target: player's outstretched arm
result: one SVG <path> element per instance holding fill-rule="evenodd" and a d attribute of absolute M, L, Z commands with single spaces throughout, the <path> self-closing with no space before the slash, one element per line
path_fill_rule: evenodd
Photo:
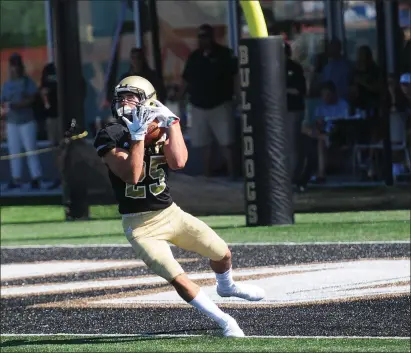
<path fill-rule="evenodd" d="M 180 119 L 168 108 L 158 100 L 153 100 L 155 107 L 151 106 L 149 109 L 156 114 L 156 117 L 159 121 L 159 125 L 168 129 L 168 138 L 165 143 L 164 152 L 169 167 L 174 170 L 184 168 L 188 157 L 188 153 L 179 123 Z"/>
<path fill-rule="evenodd" d="M 168 164 L 171 169 L 175 170 L 184 168 L 188 158 L 188 153 L 187 149 L 181 129 L 180 124 L 176 123 L 169 127 L 168 132 L 169 138 L 166 140 L 164 148 L 164 154 L 166 158 Z"/>

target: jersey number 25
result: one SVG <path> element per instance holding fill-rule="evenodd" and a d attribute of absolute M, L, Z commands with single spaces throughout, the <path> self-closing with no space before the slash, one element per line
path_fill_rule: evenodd
<path fill-rule="evenodd" d="M 141 177 L 138 184 L 134 185 L 130 184 L 126 184 L 125 196 L 135 199 L 147 198 L 147 187 L 152 195 L 156 196 L 160 194 L 165 190 L 166 186 L 165 179 L 166 175 L 164 169 L 159 166 L 166 164 L 166 160 L 164 156 L 150 156 L 150 162 L 148 171 L 149 177 L 157 182 L 147 185 L 142 184 L 146 177 L 146 163 L 144 160 Z"/>

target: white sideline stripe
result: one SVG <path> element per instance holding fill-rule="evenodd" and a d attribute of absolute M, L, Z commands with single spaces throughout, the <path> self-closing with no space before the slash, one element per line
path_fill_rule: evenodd
<path fill-rule="evenodd" d="M 380 241 L 346 242 L 342 241 L 336 242 L 255 242 L 233 243 L 228 243 L 229 246 L 261 246 L 276 245 L 287 246 L 310 245 L 356 245 L 379 244 L 410 244 L 411 246 L 411 241 L 405 240 L 401 241 Z M 107 247 L 116 247 L 120 248 L 127 247 L 131 247 L 130 244 L 65 244 L 58 244 L 56 245 L 30 245 L 8 246 L 1 246 L 0 249 L 8 249 L 31 248 L 35 249 L 40 248 L 81 248 L 98 247 L 102 248 Z M 173 243 L 169 245 L 174 246 Z"/>
<path fill-rule="evenodd" d="M 257 304 L 289 304 L 293 302 L 299 302 L 333 300 L 340 298 L 358 297 L 394 293 L 409 293 L 411 286 L 402 284 L 403 281 L 410 281 L 410 265 L 408 259 L 384 260 L 349 261 L 320 264 L 309 264 L 289 266 L 273 266 L 251 269 L 239 269 L 232 276 L 248 277 L 255 275 L 262 275 L 267 279 L 261 279 L 259 283 L 254 283 L 264 288 L 267 294 L 266 299 Z M 25 295 L 38 295 L 51 293 L 120 287 L 133 287 L 148 284 L 167 282 L 159 276 L 146 276 L 139 278 L 116 278 L 71 282 L 39 284 L 2 287 L 0 292 L 1 298 L 5 297 Z M 103 300 L 92 300 L 88 305 L 108 304 L 112 305 L 131 304 L 139 302 L 171 304 L 185 303 L 176 293 L 166 290 L 165 293 L 123 298 L 114 298 Z M 32 264 L 2 265 L 1 275 L 7 279 L 15 277 L 23 277 L 30 274 Z M 41 270 L 35 270 L 38 275 L 50 268 L 56 272 L 73 268 L 73 264 L 62 262 L 49 265 Z M 225 303 L 226 299 L 221 299 L 216 293 L 213 285 L 202 287 L 206 294 L 217 303 Z M 215 277 L 211 271 L 206 273 L 189 273 L 188 277 L 192 280 L 211 279 Z M 82 263 L 86 267 L 103 265 L 86 262 Z M 376 289 L 370 288 L 366 289 L 370 286 L 384 286 Z M 74 263 L 75 269 L 81 268 L 78 263 Z M 242 304 L 233 300 L 234 304 Z"/>
<path fill-rule="evenodd" d="M 166 338 L 175 337 L 181 338 L 182 337 L 203 337 L 206 335 L 183 334 L 115 334 L 72 334 L 66 333 L 44 334 L 14 334 L 10 333 L 3 334 L 2 332 L 1 337 L 42 337 L 59 336 L 86 337 L 162 337 Z M 282 336 L 254 335 L 246 336 L 246 338 L 278 339 L 371 339 L 388 340 L 392 339 L 399 340 L 410 340 L 410 337 L 406 337 L 394 336 L 390 337 L 372 336 Z M 213 337 L 215 336 L 210 335 L 206 336 Z"/>

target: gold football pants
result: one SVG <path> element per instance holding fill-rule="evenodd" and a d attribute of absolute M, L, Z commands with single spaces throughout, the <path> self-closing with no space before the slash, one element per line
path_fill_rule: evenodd
<path fill-rule="evenodd" d="M 205 223 L 180 209 L 174 202 L 171 206 L 164 210 L 124 215 L 122 223 L 124 231 L 138 258 L 142 259 L 149 268 L 158 275 L 170 282 L 184 271 L 178 262 L 175 260 L 168 243 L 172 243 L 180 248 L 191 251 L 215 261 L 219 261 L 224 258 L 228 250 L 227 244 L 208 226 Z"/>

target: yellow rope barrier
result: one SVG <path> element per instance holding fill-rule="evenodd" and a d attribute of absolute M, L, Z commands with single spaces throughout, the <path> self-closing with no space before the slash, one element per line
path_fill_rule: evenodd
<path fill-rule="evenodd" d="M 52 151 L 53 150 L 57 148 L 59 148 L 55 146 L 53 147 L 49 147 L 31 151 L 24 152 L 16 154 L 1 156 L 0 155 L 0 160 L 8 160 L 16 158 L 24 157 L 25 156 L 36 155 Z M 76 135 L 73 136 L 67 139 L 74 140 L 84 138 L 88 135 L 88 131 L 84 131 L 83 133 Z"/>

